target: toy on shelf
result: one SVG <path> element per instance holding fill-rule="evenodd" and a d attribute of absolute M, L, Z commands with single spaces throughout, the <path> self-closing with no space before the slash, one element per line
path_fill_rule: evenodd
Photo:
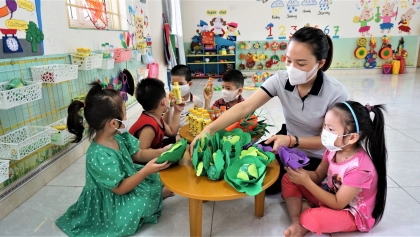
<path fill-rule="evenodd" d="M 376 64 L 377 52 L 374 50 L 376 46 L 376 39 L 373 37 L 371 37 L 369 45 L 370 45 L 370 49 L 368 54 L 367 55 L 365 59 L 366 61 L 364 65 L 365 68 L 368 69 L 372 69 L 376 67 Z"/>
<path fill-rule="evenodd" d="M 397 49 L 394 51 L 392 63 L 393 67 L 392 68 L 392 74 L 404 74 L 405 72 L 406 65 L 406 61 L 405 61 L 408 55 L 408 53 L 404 48 L 404 42 L 403 37 L 400 38 Z"/>
<path fill-rule="evenodd" d="M 391 58 L 393 53 L 392 52 L 392 48 L 391 44 L 389 44 L 391 36 L 386 36 L 385 34 L 382 38 L 382 45 L 380 50 L 379 51 L 379 57 L 382 59 L 387 60 Z"/>
<path fill-rule="evenodd" d="M 236 46 L 232 45 L 230 46 L 229 46 L 228 50 L 229 48 L 229 54 L 235 54 L 235 47 Z"/>
<path fill-rule="evenodd" d="M 16 79 L 12 79 L 8 84 L 6 88 L 6 90 L 10 90 L 20 88 L 26 86 L 26 82 L 23 79 L 19 78 L 14 78 Z"/>
<path fill-rule="evenodd" d="M 358 46 L 355 50 L 354 52 L 354 56 L 359 59 L 363 59 L 367 56 L 368 50 L 366 48 L 367 43 L 367 39 L 364 37 L 362 37 L 358 39 Z"/>
<path fill-rule="evenodd" d="M 393 65 L 387 61 L 383 64 L 382 69 L 382 74 L 391 74 L 392 68 Z"/>

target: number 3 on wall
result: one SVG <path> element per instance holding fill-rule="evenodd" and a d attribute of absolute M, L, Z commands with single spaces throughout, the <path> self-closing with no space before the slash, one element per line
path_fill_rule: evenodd
<path fill-rule="evenodd" d="M 290 39 L 297 30 L 297 26 L 291 26 L 291 27 L 294 31 L 292 34 L 291 32 L 289 37 Z"/>
<path fill-rule="evenodd" d="M 285 34 L 286 27 L 283 25 L 282 25 L 278 28 L 280 31 L 280 37 L 279 35 L 278 39 L 286 39 L 286 32 Z"/>

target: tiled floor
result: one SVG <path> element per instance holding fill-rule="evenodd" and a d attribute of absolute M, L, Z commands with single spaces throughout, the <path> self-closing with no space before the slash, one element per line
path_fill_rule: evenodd
<path fill-rule="evenodd" d="M 381 103 L 387 104 L 389 112 L 386 116 L 386 124 L 387 142 L 389 154 L 388 171 L 388 196 L 385 214 L 382 222 L 367 234 L 357 232 L 346 234 L 332 234 L 332 236 L 420 236 L 420 173 L 418 169 L 420 162 L 420 72 L 403 75 L 376 75 L 370 74 L 366 77 L 355 75 L 334 75 L 347 87 L 351 99 L 370 104 Z M 0 222 L 0 236 L 60 236 L 64 235 L 53 222 L 72 204 L 76 201 L 85 182 L 85 156 L 81 158 L 47 185 Z M 214 202 L 208 202 L 204 204 L 203 229 L 203 236 L 281 236 L 283 231 L 290 223 L 285 206 L 278 195 L 266 197 L 265 217 L 258 219 L 254 217 L 253 197 L 234 201 Z M 140 236 L 189 236 L 189 224 L 188 199 L 178 196 L 164 200 L 163 214 L 157 225 L 144 225 L 136 235 Z M 274 133 L 278 131 L 283 121 L 281 106 L 277 99 L 272 99 L 263 108 L 262 112 L 275 127 L 269 130 Z M 205 80 L 194 80 L 193 93 L 201 95 Z M 219 98 L 222 92 L 214 92 L 214 98 Z M 252 94 L 252 91 L 244 91 L 245 98 Z M 137 118 L 137 113 L 130 122 Z"/>

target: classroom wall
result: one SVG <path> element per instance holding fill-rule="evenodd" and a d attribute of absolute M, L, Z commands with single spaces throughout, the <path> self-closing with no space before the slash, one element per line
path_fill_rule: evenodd
<path fill-rule="evenodd" d="M 364 33 L 369 41 L 371 35 L 377 39 L 376 52 L 382 46 L 381 37 L 385 35 L 390 36 L 393 49 L 397 46 L 400 38 L 405 37 L 405 48 L 408 52 L 407 67 L 416 67 L 419 49 L 420 21 L 420 1 L 404 0 L 384 1 L 352 0 L 259 0 L 227 0 L 223 1 L 187 0 L 181 0 L 181 6 L 183 23 L 184 39 L 185 44 L 191 42 L 191 38 L 197 35 L 197 30 L 207 29 L 212 31 L 211 21 L 215 18 L 221 17 L 226 25 L 222 26 L 223 31 L 227 32 L 227 24 L 231 22 L 237 23 L 236 33 L 238 34 L 236 42 L 245 41 L 265 43 L 274 40 L 287 42 L 290 36 L 298 29 L 306 25 L 318 27 L 333 38 L 335 48 L 334 55 L 334 60 L 332 68 L 363 68 L 364 60 L 355 59 L 353 52 L 357 46 L 357 39 L 363 35 L 359 31 L 361 27 L 360 19 L 369 9 L 368 18 L 369 34 Z M 388 29 L 381 33 L 382 15 L 387 3 L 394 4 L 391 12 L 394 16 L 390 19 L 393 26 L 388 33 Z M 409 21 L 410 32 L 399 31 L 400 20 L 408 15 L 413 18 Z M 377 67 L 384 64 L 385 60 L 378 59 Z M 201 27 L 203 23 L 208 26 Z M 237 59 L 237 65 L 241 62 Z"/>

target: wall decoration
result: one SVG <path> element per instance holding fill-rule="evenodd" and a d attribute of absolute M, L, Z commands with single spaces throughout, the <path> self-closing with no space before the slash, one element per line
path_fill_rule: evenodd
<path fill-rule="evenodd" d="M 272 33 L 272 29 L 274 26 L 274 24 L 272 23 L 270 23 L 264 28 L 269 31 L 268 36 L 266 38 L 267 40 L 272 39 L 273 39 Z"/>
<path fill-rule="evenodd" d="M 364 66 L 367 69 L 372 69 L 376 67 L 377 52 L 375 51 L 376 45 L 376 39 L 373 37 L 371 37 L 369 45 L 370 45 L 370 49 L 367 55 L 366 56 L 365 61 L 366 59 Z"/>
<path fill-rule="evenodd" d="M 332 0 L 320 0 L 319 5 L 321 11 L 324 11 L 329 9 L 330 4 L 332 4 Z M 362 1 L 363 3 L 363 0 Z M 369 1 L 370 3 L 370 0 Z"/>
<path fill-rule="evenodd" d="M 86 3 L 85 8 L 89 18 L 95 27 L 99 30 L 104 30 L 108 25 L 108 18 L 107 13 L 106 4 L 104 1 L 98 0 L 85 0 Z"/>
<path fill-rule="evenodd" d="M 241 32 L 237 31 L 238 23 L 234 22 L 229 22 L 227 28 L 228 31 L 225 33 L 225 37 L 229 40 L 234 41 L 236 41 L 236 37 L 241 34 L 239 33 Z"/>
<path fill-rule="evenodd" d="M 203 31 L 204 32 L 209 31 L 209 28 L 208 23 L 202 20 L 199 21 L 201 22 L 197 25 L 198 29 L 196 31 L 198 35 L 201 35 Z"/>
<path fill-rule="evenodd" d="M 298 1 L 296 0 L 289 0 L 287 4 L 288 9 L 289 13 L 292 13 L 297 12 L 297 8 L 299 5 Z"/>
<path fill-rule="evenodd" d="M 301 4 L 303 6 L 310 6 L 317 5 L 317 4 L 316 0 L 303 0 Z"/>
<path fill-rule="evenodd" d="M 415 14 L 415 11 L 411 8 L 405 12 L 405 13 L 401 15 L 401 19 L 399 23 L 398 30 L 399 28 L 399 33 L 405 32 L 409 34 L 411 33 L 410 22 L 412 19 L 413 14 Z"/>
<path fill-rule="evenodd" d="M 224 19 L 220 17 L 215 17 L 210 21 L 210 25 L 214 28 L 210 31 L 213 32 L 216 37 L 222 37 L 225 33 L 224 28 L 222 27 L 226 25 L 226 21 L 222 20 Z"/>
<path fill-rule="evenodd" d="M 149 23 L 148 20 L 148 16 L 145 16 L 144 19 L 144 24 L 145 28 L 148 28 Z"/>
<path fill-rule="evenodd" d="M 140 16 L 135 16 L 135 38 L 137 42 L 141 42 L 143 40 L 144 36 L 144 18 Z"/>
<path fill-rule="evenodd" d="M 360 16 L 355 16 L 353 20 L 354 23 L 360 23 L 359 33 L 361 33 L 363 38 L 364 37 L 366 33 L 367 36 L 371 35 L 369 33 L 371 27 L 366 24 L 374 19 L 374 17 L 372 14 L 372 8 L 363 8 L 361 13 Z"/>
<path fill-rule="evenodd" d="M 396 11 L 394 11 L 395 4 L 394 3 L 392 4 L 387 3 L 382 11 L 382 15 L 378 17 L 384 22 L 380 24 L 381 33 L 384 33 L 384 30 L 388 30 L 387 34 L 388 33 L 389 34 L 394 25 L 391 21 L 394 16 L 397 17 L 398 13 L 398 6 Z"/>
<path fill-rule="evenodd" d="M 3 50 L 0 50 L 0 58 L 10 58 L 32 56 L 43 55 L 43 42 L 44 36 L 42 32 L 42 27 L 40 9 L 40 0 L 0 0 L 0 32 L 2 36 Z"/>
<path fill-rule="evenodd" d="M 134 26 L 134 23 L 135 11 L 131 5 L 128 5 L 128 13 L 127 22 L 130 26 Z"/>

